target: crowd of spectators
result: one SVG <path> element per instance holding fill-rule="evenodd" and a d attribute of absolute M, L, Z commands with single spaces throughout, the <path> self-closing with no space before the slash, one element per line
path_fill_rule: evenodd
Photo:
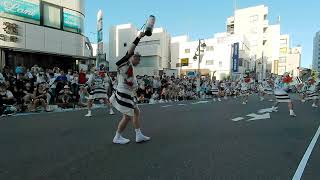
<path fill-rule="evenodd" d="M 0 114 L 10 114 L 16 112 L 23 112 L 52 111 L 54 106 L 62 109 L 80 107 L 86 107 L 90 89 L 86 84 L 91 75 L 96 72 L 92 69 L 86 72 L 81 69 L 80 71 L 74 71 L 70 69 L 66 72 L 57 67 L 49 69 L 44 69 L 35 65 L 29 69 L 19 65 L 15 69 L 11 69 L 5 66 L 0 74 Z M 171 101 L 177 101 L 197 99 L 205 92 L 210 90 L 211 79 L 206 77 L 202 78 L 194 78 L 184 77 L 178 78 L 174 75 L 170 76 L 163 75 L 161 76 L 137 76 L 139 87 L 136 92 L 136 97 L 137 103 L 151 103 L 149 104 Z M 113 88 L 115 88 L 117 84 L 117 80 L 115 76 L 110 76 L 113 84 Z"/>

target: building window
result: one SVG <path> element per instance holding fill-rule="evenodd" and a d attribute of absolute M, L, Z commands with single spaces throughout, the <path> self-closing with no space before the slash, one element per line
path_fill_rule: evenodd
<path fill-rule="evenodd" d="M 214 60 L 207 60 L 206 63 L 206 65 L 214 65 Z"/>
<path fill-rule="evenodd" d="M 287 39 L 280 39 L 280 47 L 287 47 Z"/>
<path fill-rule="evenodd" d="M 266 13 L 264 16 L 264 20 L 267 20 L 268 15 Z"/>
<path fill-rule="evenodd" d="M 219 61 L 219 67 L 222 67 L 222 61 Z"/>
<path fill-rule="evenodd" d="M 207 46 L 206 49 L 206 51 L 214 51 L 214 47 L 212 46 Z"/>
<path fill-rule="evenodd" d="M 185 49 L 185 53 L 188 54 L 190 53 L 190 49 Z"/>
<path fill-rule="evenodd" d="M 258 15 L 254 15 L 249 17 L 249 21 L 252 23 L 256 23 L 258 20 Z"/>
<path fill-rule="evenodd" d="M 239 58 L 239 66 L 243 66 L 243 58 Z"/>
<path fill-rule="evenodd" d="M 256 27 L 252 27 L 254 28 L 251 28 L 250 32 L 253 34 L 257 34 L 258 32 L 258 28 Z"/>
<path fill-rule="evenodd" d="M 279 59 L 279 63 L 286 63 L 286 57 L 280 57 Z"/>
<path fill-rule="evenodd" d="M 54 28 L 61 29 L 61 8 L 60 8 L 56 6 L 45 3 L 43 3 L 43 12 L 42 21 L 44 26 L 52 27 Z"/>

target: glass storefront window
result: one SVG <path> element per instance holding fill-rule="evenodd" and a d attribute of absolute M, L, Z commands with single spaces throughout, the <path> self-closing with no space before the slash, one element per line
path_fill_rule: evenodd
<path fill-rule="evenodd" d="M 56 28 L 60 29 L 61 27 L 61 8 L 45 3 L 43 5 L 43 25 L 50 27 Z"/>

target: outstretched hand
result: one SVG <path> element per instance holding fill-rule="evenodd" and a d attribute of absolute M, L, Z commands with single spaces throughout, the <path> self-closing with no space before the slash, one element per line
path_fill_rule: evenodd
<path fill-rule="evenodd" d="M 140 38 L 140 39 L 144 37 L 145 36 L 145 32 L 140 32 L 140 35 L 139 33 L 138 38 Z"/>

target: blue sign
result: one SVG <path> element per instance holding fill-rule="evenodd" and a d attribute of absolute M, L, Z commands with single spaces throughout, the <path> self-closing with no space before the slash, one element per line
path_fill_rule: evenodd
<path fill-rule="evenodd" d="M 233 61 L 232 67 L 232 71 L 235 73 L 239 71 L 239 43 L 234 43 L 233 46 L 233 53 L 232 57 Z"/>
<path fill-rule="evenodd" d="M 39 1 L 23 0 L 1 0 L 0 3 L 0 15 L 5 16 L 9 14 L 12 15 L 18 16 L 23 18 L 30 19 L 38 21 L 40 21 L 40 8 Z"/>

